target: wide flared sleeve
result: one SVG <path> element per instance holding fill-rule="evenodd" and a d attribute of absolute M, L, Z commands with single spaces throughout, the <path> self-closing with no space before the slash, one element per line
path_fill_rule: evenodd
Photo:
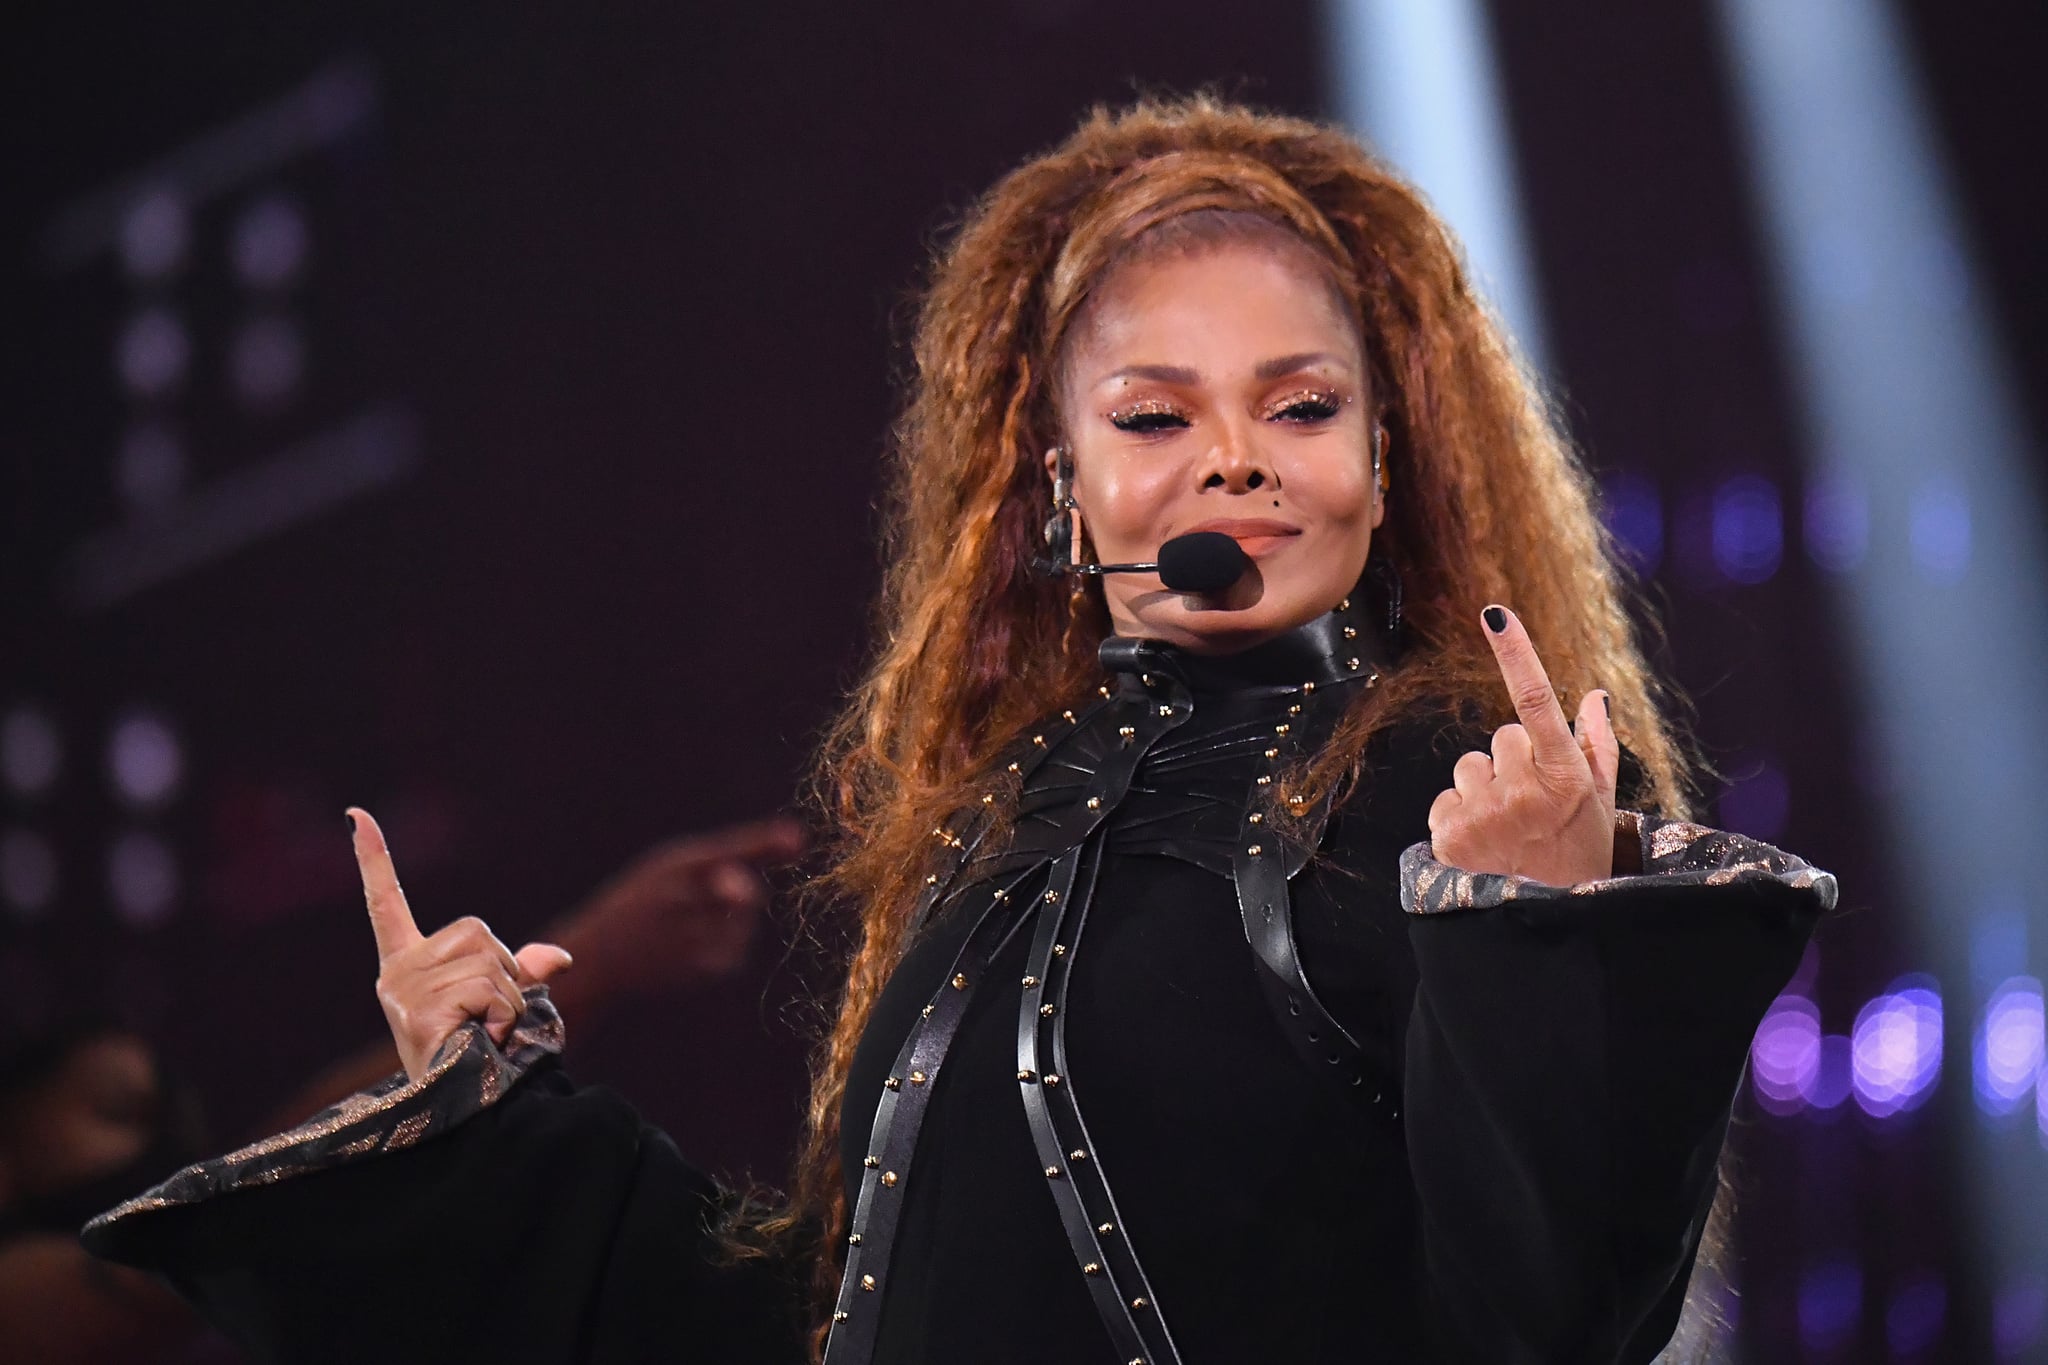
<path fill-rule="evenodd" d="M 612 1091 L 573 1086 L 559 1065 L 561 1022 L 539 987 L 501 1049 L 474 1023 L 455 1033 L 417 1082 L 400 1075 L 343 1101 L 294 1129 L 189 1168 L 90 1222 L 81 1236 L 93 1254 L 159 1274 L 256 1360 L 269 1362 L 644 1361 L 793 1365 L 802 1360 L 798 1275 L 777 1260 L 734 1262 L 716 1247 L 715 1228 L 727 1195 Z"/>
<path fill-rule="evenodd" d="M 1636 840 L 1640 871 L 1567 887 L 1443 866 L 1423 841 L 1401 855 L 1401 888 L 1419 981 L 1404 1041 L 1403 1115 L 1421 1225 L 1432 1332 L 1445 1359 L 1500 1365 L 1650 1361 L 1672 1334 L 1717 1185 L 1718 1156 L 1750 1042 L 1765 1009 L 1793 973 L 1818 915 L 1836 902 L 1836 879 L 1783 851 L 1733 833 L 1623 811 L 1618 829 Z"/>

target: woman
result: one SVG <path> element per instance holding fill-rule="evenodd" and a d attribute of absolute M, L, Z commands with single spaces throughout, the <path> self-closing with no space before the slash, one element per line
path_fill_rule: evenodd
<path fill-rule="evenodd" d="M 788 1206 L 764 1217 L 696 1172 L 613 1096 L 571 1086 L 556 1061 L 561 1026 L 539 983 L 567 962 L 546 943 L 510 953 L 473 920 L 421 937 L 373 821 L 351 813 L 404 1074 L 285 1135 L 184 1173 L 87 1229 L 101 1254 L 159 1270 L 268 1358 L 825 1361 L 1648 1361 L 1672 1335 L 1716 1187 L 1716 1159 L 1751 1032 L 1835 891 L 1833 878 L 1776 849 L 1681 821 L 1684 773 L 1629 627 L 1586 480 L 1467 283 L 1446 233 L 1412 193 L 1337 131 L 1199 100 L 1100 114 L 992 190 L 937 265 L 916 338 L 917 375 L 900 431 L 880 652 L 820 763 L 842 838 L 831 885 L 860 910 L 863 933 L 812 1091 L 807 1145 Z M 1230 538 L 1207 583 L 1087 568 L 1151 560 L 1203 530 Z M 1550 681 L 1582 697 L 1568 723 Z"/>

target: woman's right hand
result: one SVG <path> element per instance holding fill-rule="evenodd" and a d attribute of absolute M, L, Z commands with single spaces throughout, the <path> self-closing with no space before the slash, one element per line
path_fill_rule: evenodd
<path fill-rule="evenodd" d="M 523 988 L 544 981 L 572 964 L 569 952 L 552 943 L 532 943 L 513 953 L 477 917 L 460 918 L 431 935 L 421 935 L 398 881 L 382 830 L 366 811 L 353 807 L 347 811 L 379 959 L 376 990 L 408 1078 L 419 1080 L 446 1039 L 472 1018 L 482 1019 L 493 1042 L 502 1043 L 524 1008 Z"/>

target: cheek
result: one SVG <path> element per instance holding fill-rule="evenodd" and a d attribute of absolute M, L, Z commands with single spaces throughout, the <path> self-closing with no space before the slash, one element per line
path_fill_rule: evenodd
<path fill-rule="evenodd" d="M 1076 495 L 1086 517 L 1096 530 L 1099 544 L 1102 537 L 1142 539 L 1157 530 L 1170 509 L 1181 481 L 1170 461 L 1161 460 L 1111 459 L 1078 477 Z"/>
<path fill-rule="evenodd" d="M 1282 470 L 1282 486 L 1294 503 L 1334 527 L 1370 524 L 1372 508 L 1372 485 L 1369 466 L 1348 457 L 1336 459 L 1306 459 L 1298 462 L 1292 472 Z"/>

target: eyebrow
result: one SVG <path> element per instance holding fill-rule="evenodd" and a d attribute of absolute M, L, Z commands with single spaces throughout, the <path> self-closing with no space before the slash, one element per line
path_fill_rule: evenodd
<path fill-rule="evenodd" d="M 1138 379 L 1192 387 L 1200 382 L 1200 374 L 1192 368 L 1157 364 L 1138 364 L 1123 367 L 1105 376 L 1099 382 L 1104 384 L 1123 379 Z M 1261 362 L 1254 371 L 1255 379 L 1267 381 L 1300 371 L 1318 363 L 1341 364 L 1339 358 L 1327 352 L 1303 352 L 1277 357 Z"/>

